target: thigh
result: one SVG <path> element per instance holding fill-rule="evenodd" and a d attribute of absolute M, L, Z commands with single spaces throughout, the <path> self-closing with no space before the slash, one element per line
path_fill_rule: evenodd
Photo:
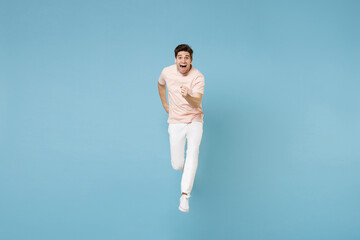
<path fill-rule="evenodd" d="M 203 123 L 199 122 L 192 122 L 192 123 L 188 125 L 187 134 L 187 136 L 188 144 L 193 146 L 195 147 L 199 147 L 201 142 L 203 131 Z"/>
<path fill-rule="evenodd" d="M 186 124 L 169 124 L 168 130 L 170 142 L 170 145 L 177 145 L 180 143 L 181 143 L 186 140 Z"/>
<path fill-rule="evenodd" d="M 186 139 L 186 124 L 169 124 L 169 126 L 168 130 L 170 143 L 171 153 L 176 155 L 181 154 L 184 150 Z"/>

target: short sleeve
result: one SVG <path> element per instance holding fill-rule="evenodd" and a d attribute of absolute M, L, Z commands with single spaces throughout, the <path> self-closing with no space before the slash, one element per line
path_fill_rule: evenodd
<path fill-rule="evenodd" d="M 192 93 L 199 93 L 203 94 L 204 92 L 205 83 L 205 79 L 203 75 L 199 75 L 194 81 L 194 83 L 192 87 Z"/>
<path fill-rule="evenodd" d="M 164 69 L 161 73 L 161 74 L 158 80 L 158 83 L 162 85 L 165 85 L 166 83 L 164 75 Z"/>

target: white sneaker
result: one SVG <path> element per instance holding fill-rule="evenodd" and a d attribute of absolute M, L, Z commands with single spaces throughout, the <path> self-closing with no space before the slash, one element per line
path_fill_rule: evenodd
<path fill-rule="evenodd" d="M 180 201 L 179 210 L 183 212 L 187 212 L 185 213 L 189 212 L 189 201 L 190 195 L 188 195 L 182 194 L 180 198 Z"/>

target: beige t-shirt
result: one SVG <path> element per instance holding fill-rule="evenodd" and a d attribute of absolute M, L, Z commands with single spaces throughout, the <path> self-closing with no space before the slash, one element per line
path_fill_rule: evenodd
<path fill-rule="evenodd" d="M 197 108 L 193 108 L 181 94 L 180 86 L 182 85 L 189 88 L 189 94 L 191 95 L 194 93 L 204 93 L 205 80 L 203 75 L 196 69 L 193 66 L 186 76 L 183 76 L 177 69 L 176 64 L 164 68 L 159 78 L 158 82 L 162 85 L 166 84 L 168 89 L 169 107 L 169 114 L 168 123 L 180 123 L 203 122 L 203 113 L 201 105 Z"/>

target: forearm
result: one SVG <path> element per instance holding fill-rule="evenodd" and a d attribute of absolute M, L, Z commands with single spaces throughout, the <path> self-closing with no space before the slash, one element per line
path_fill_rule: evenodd
<path fill-rule="evenodd" d="M 163 106 L 168 105 L 167 101 L 166 92 L 166 85 L 162 85 L 158 83 L 158 85 L 159 95 Z"/>
<path fill-rule="evenodd" d="M 192 96 L 188 94 L 185 98 L 190 105 L 194 108 L 196 108 L 200 107 L 202 98 L 197 96 Z"/>

